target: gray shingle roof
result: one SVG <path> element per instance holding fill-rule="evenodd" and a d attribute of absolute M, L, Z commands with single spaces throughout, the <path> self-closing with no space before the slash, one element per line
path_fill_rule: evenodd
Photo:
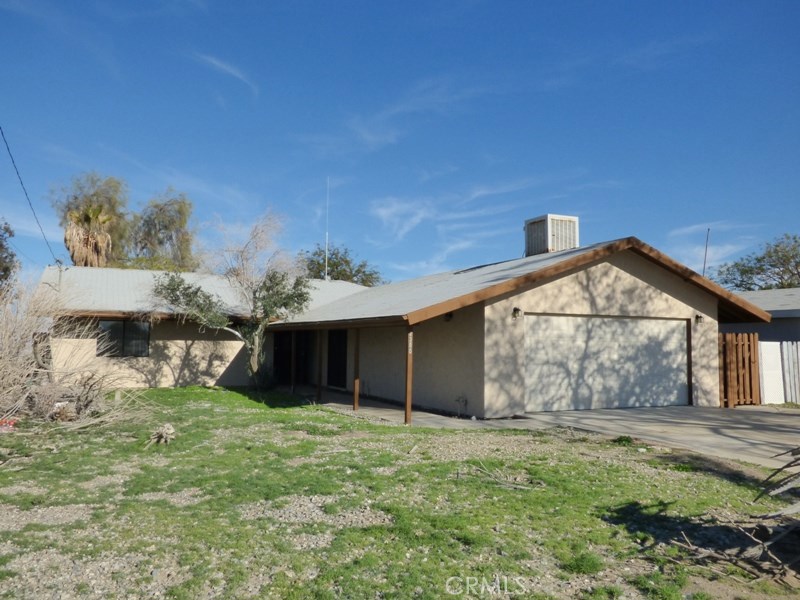
<path fill-rule="evenodd" d="M 285 322 L 273 324 L 279 328 L 312 328 L 316 326 L 343 326 L 349 323 L 364 324 L 369 322 L 414 324 L 477 302 L 484 301 L 589 265 L 622 251 L 634 252 L 718 298 L 720 320 L 724 322 L 769 321 L 769 314 L 757 306 L 711 282 L 635 238 L 630 237 L 575 249 L 543 254 L 423 277 L 368 289 L 348 282 L 312 280 L 312 301 L 306 311 Z M 41 285 L 46 289 L 58 291 L 62 309 L 81 314 L 133 314 L 165 309 L 155 306 L 152 296 L 153 276 L 163 272 L 77 267 L 48 267 L 42 275 Z M 186 273 L 187 280 L 220 297 L 231 315 L 246 315 L 246 308 L 225 279 L 214 275 Z"/>
<path fill-rule="evenodd" d="M 309 310 L 288 320 L 286 324 L 317 323 L 333 321 L 349 321 L 379 319 L 402 319 L 409 314 L 460 296 L 468 295 L 494 285 L 550 266 L 569 258 L 585 254 L 604 245 L 598 244 L 582 248 L 540 255 L 437 274 L 366 289 L 343 300 Z"/>
<path fill-rule="evenodd" d="M 374 323 L 394 324 L 413 324 L 459 308 L 514 291 L 520 287 L 586 266 L 621 251 L 631 251 L 676 274 L 688 282 L 698 286 L 719 299 L 719 316 L 721 321 L 766 321 L 770 317 L 764 312 L 637 239 L 630 237 L 569 250 L 538 255 L 438 274 L 367 289 L 341 300 L 305 312 L 275 326 L 289 328 L 307 328 L 315 326 L 342 326 Z"/>
<path fill-rule="evenodd" d="M 771 313 L 774 318 L 796 318 L 800 317 L 800 288 L 789 288 L 787 289 L 761 290 L 757 291 L 740 292 L 739 295 L 759 307 Z"/>
<path fill-rule="evenodd" d="M 171 312 L 153 298 L 152 292 L 155 276 L 165 272 L 159 271 L 107 268 L 73 267 L 49 267 L 44 270 L 40 282 L 41 287 L 57 294 L 60 310 L 84 314 L 138 314 L 153 311 Z M 183 273 L 184 278 L 190 283 L 218 296 L 232 316 L 247 316 L 248 310 L 235 289 L 221 276 L 198 273 Z M 365 287 L 348 282 L 311 280 L 310 310 L 364 289 Z"/>

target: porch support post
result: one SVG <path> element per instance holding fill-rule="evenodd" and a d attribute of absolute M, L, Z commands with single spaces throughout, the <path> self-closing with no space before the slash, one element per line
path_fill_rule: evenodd
<path fill-rule="evenodd" d="M 408 325 L 407 332 L 406 374 L 405 383 L 405 408 L 404 421 L 406 425 L 411 425 L 413 388 L 413 327 Z"/>
<path fill-rule="evenodd" d="M 353 410 L 357 411 L 359 407 L 360 391 L 360 329 L 356 328 L 354 334 L 354 371 L 353 394 Z"/>
<path fill-rule="evenodd" d="M 291 346 L 290 373 L 291 393 L 294 394 L 296 385 L 296 333 L 293 329 L 291 332 Z"/>
<path fill-rule="evenodd" d="M 686 330 L 686 343 L 687 365 L 687 383 L 688 405 L 695 405 L 693 385 L 693 360 L 692 353 L 693 349 L 692 332 L 692 319 L 687 319 Z"/>
<path fill-rule="evenodd" d="M 317 360 L 317 381 L 316 402 L 321 404 L 322 392 L 322 383 L 323 361 L 323 352 L 322 354 L 323 345 L 322 341 L 323 335 L 323 331 L 318 329 L 317 334 L 316 346 Z"/>

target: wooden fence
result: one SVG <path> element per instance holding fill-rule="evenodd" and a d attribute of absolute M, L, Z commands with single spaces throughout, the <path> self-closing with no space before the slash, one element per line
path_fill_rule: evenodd
<path fill-rule="evenodd" d="M 731 408 L 740 405 L 761 405 L 759 364 L 758 333 L 721 333 L 718 337 L 720 373 L 720 406 Z"/>
<path fill-rule="evenodd" d="M 790 403 L 800 403 L 800 342 L 792 341 L 781 342 L 781 357 L 785 402 Z"/>

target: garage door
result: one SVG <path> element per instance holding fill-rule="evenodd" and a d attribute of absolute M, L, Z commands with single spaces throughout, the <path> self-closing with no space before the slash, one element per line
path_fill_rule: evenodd
<path fill-rule="evenodd" d="M 539 411 L 679 405 L 688 405 L 686 321 L 636 318 L 526 315 L 526 411 Z"/>

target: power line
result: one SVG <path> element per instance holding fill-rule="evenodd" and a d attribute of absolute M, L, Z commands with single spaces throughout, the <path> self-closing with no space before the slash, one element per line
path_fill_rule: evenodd
<path fill-rule="evenodd" d="M 28 193 L 21 176 L 1 125 L 0 127 L 0 132 L 12 164 L 13 166 L 26 199 L 32 212 L 37 225 L 55 263 L 59 265 L 60 261 L 56 257 L 45 235 L 37 215 L 30 199 Z"/>

